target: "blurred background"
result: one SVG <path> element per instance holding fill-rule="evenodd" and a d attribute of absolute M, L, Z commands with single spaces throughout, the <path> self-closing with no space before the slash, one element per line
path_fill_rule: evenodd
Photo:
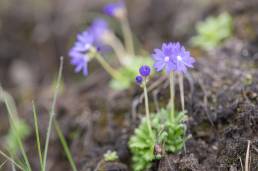
<path fill-rule="evenodd" d="M 0 79 L 2 84 L 9 87 L 24 86 L 28 88 L 33 88 L 36 84 L 41 83 L 50 78 L 56 70 L 60 55 L 61 56 L 67 57 L 67 52 L 73 42 L 74 38 L 78 31 L 82 31 L 94 17 L 103 15 L 102 10 L 103 5 L 111 1 L 99 0 L 76 0 L 72 1 L 68 0 L 1 0 L 0 10 Z M 187 0 L 131 0 L 126 2 L 128 9 L 130 22 L 133 32 L 139 41 L 146 50 L 151 50 L 155 47 L 159 46 L 163 41 L 170 40 L 174 40 L 187 41 L 191 35 L 195 33 L 195 27 L 196 22 L 201 20 L 208 16 L 218 14 L 225 11 L 229 12 L 237 18 L 236 22 L 236 26 L 237 35 L 244 39 L 256 39 L 257 33 L 257 14 L 257 0 L 251 0 L 244 1 L 238 0 L 197 0 L 193 1 Z M 71 72 L 70 67 L 66 65 L 65 70 L 66 74 Z"/>

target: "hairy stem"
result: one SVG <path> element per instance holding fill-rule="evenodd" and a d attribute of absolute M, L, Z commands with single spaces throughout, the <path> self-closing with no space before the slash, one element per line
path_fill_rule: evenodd
<path fill-rule="evenodd" d="M 149 132 L 152 136 L 151 121 L 150 121 L 149 106 L 148 99 L 147 88 L 146 84 L 147 82 L 145 77 L 144 80 L 143 86 L 144 90 L 145 104 L 145 108 L 147 121 Z"/>
<path fill-rule="evenodd" d="M 107 42 L 112 48 L 114 51 L 120 63 L 124 65 L 124 61 L 123 59 L 126 55 L 126 53 L 123 45 L 119 39 L 113 34 L 112 33 L 112 38 L 111 36 L 110 42 Z"/>
<path fill-rule="evenodd" d="M 120 74 L 107 63 L 100 54 L 97 53 L 95 56 L 98 61 L 101 65 L 106 71 L 107 72 L 115 79 L 119 79 L 120 75 Z"/>
<path fill-rule="evenodd" d="M 179 83 L 180 95 L 181 103 L 182 111 L 186 110 L 185 109 L 184 98 L 184 87 L 183 74 L 179 74 Z"/>
<path fill-rule="evenodd" d="M 129 22 L 127 17 L 124 17 L 124 18 L 120 20 L 123 34 L 125 42 L 125 45 L 127 50 L 131 55 L 135 55 L 134 48 L 133 39 L 132 32 L 130 27 Z"/>
<path fill-rule="evenodd" d="M 170 121 L 173 122 L 175 117 L 175 100 L 174 102 L 175 98 L 175 90 L 174 77 L 174 73 L 172 72 L 171 71 L 169 79 L 170 83 L 170 97 L 171 95 L 170 99 L 170 103 L 171 107 L 170 105 L 171 110 L 170 115 Z"/>

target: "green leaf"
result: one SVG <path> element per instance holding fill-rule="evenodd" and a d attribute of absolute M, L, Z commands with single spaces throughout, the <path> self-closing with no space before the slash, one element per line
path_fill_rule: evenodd
<path fill-rule="evenodd" d="M 116 151 L 112 151 L 108 150 L 104 155 L 104 160 L 107 161 L 113 161 L 118 160 L 118 156 Z"/>
<path fill-rule="evenodd" d="M 227 13 L 223 13 L 216 17 L 208 17 L 205 21 L 197 23 L 196 27 L 197 33 L 199 35 L 194 36 L 190 41 L 193 46 L 199 47 L 205 50 L 208 50 L 216 47 L 224 40 L 232 35 L 233 27 L 233 20 L 231 16 Z"/>

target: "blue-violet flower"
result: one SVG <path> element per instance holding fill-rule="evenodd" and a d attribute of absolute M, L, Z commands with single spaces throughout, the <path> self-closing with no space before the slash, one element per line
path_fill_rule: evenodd
<path fill-rule="evenodd" d="M 176 67 L 175 71 L 181 73 L 186 73 L 188 67 L 189 68 L 193 68 L 193 64 L 195 63 L 195 59 L 194 58 L 190 56 L 190 52 L 185 50 L 185 48 L 177 42 L 177 43 L 174 44 L 173 55 L 173 60 L 176 65 Z"/>
<path fill-rule="evenodd" d="M 111 31 L 107 22 L 107 21 L 101 18 L 98 18 L 94 20 L 89 28 L 89 31 L 92 35 L 94 40 L 94 44 L 98 50 L 103 52 L 104 51 L 108 51 L 110 50 L 108 46 L 107 45 L 111 40 L 113 35 L 112 31 Z"/>
<path fill-rule="evenodd" d="M 135 77 L 135 80 L 138 85 L 141 85 L 143 80 L 142 76 L 139 75 Z"/>
<path fill-rule="evenodd" d="M 126 9 L 125 4 L 123 0 L 120 0 L 120 1 L 112 3 L 107 4 L 103 9 L 104 13 L 108 15 L 113 17 L 117 17 L 119 18 L 124 16 L 126 12 Z"/>
<path fill-rule="evenodd" d="M 141 76 L 146 77 L 150 75 L 151 70 L 149 66 L 145 65 L 144 65 L 140 67 L 139 72 Z"/>
<path fill-rule="evenodd" d="M 77 39 L 73 46 L 69 52 L 69 53 L 71 64 L 75 65 L 75 72 L 78 72 L 83 71 L 83 75 L 84 73 L 85 77 L 88 73 L 87 64 L 89 60 L 88 56 L 87 55 L 88 52 L 93 45 L 93 40 L 94 40 L 92 36 L 88 31 L 83 31 L 85 32 L 80 33 L 77 35 Z"/>
<path fill-rule="evenodd" d="M 162 70 L 163 69 L 165 69 L 167 73 L 168 74 L 173 71 L 179 72 L 180 73 L 184 73 L 187 71 L 187 67 L 192 68 L 195 61 L 193 57 L 190 56 L 190 52 L 185 50 L 185 48 L 178 43 L 173 43 L 169 42 L 171 43 L 163 43 L 161 49 L 155 49 L 153 54 L 152 55 L 155 62 L 154 65 L 154 67 L 158 72 Z"/>

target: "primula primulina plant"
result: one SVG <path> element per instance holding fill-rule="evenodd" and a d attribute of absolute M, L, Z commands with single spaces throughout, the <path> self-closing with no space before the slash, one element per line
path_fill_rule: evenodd
<path fill-rule="evenodd" d="M 149 78 L 150 69 L 147 65 L 140 68 L 140 75 L 136 76 L 135 80 L 144 90 L 145 104 L 146 116 L 142 120 L 138 128 L 136 128 L 134 133 L 129 141 L 129 147 L 133 156 L 132 160 L 133 164 L 133 169 L 136 171 L 141 171 L 150 168 L 152 160 L 161 158 L 164 153 L 175 153 L 179 151 L 183 148 L 186 138 L 185 132 L 187 126 L 183 123 L 186 119 L 186 113 L 184 105 L 183 74 L 187 73 L 187 68 L 192 68 L 195 61 L 193 57 L 190 56 L 190 52 L 186 50 L 180 43 L 164 43 L 160 49 L 155 49 L 153 55 L 154 63 L 154 67 L 158 72 L 165 70 L 170 82 L 170 100 L 167 108 L 162 109 L 157 113 L 150 113 L 149 111 L 147 89 L 146 84 Z M 179 81 L 180 97 L 182 112 L 175 111 L 175 75 L 178 75 Z"/>
<path fill-rule="evenodd" d="M 197 33 L 199 35 L 194 36 L 191 40 L 191 44 L 194 46 L 199 47 L 205 50 L 209 50 L 216 47 L 224 40 L 232 35 L 233 29 L 233 20 L 231 16 L 227 13 L 223 13 L 216 17 L 208 17 L 205 21 L 197 23 L 196 27 Z"/>
<path fill-rule="evenodd" d="M 132 33 L 128 22 L 127 13 L 124 1 L 118 1 L 120 2 L 111 3 L 105 6 L 103 10 L 105 14 L 114 18 L 118 21 L 122 30 L 124 43 L 120 40 L 108 25 L 107 21 L 101 18 L 96 18 L 86 30 L 81 33 L 77 34 L 77 39 L 73 46 L 69 52 L 70 59 L 71 63 L 75 66 L 75 72 L 82 72 L 84 76 L 88 76 L 88 63 L 95 58 L 112 78 L 110 85 L 113 89 L 119 90 L 126 89 L 134 82 L 134 77 L 136 73 L 136 68 L 137 68 L 144 63 L 152 64 L 150 59 L 145 57 L 136 56 L 135 53 Z M 116 58 L 119 64 L 116 68 L 110 65 L 109 60 L 102 57 L 106 55 L 112 50 Z"/>
<path fill-rule="evenodd" d="M 116 151 L 113 151 L 109 150 L 102 156 L 104 157 L 104 161 L 109 162 L 115 161 L 119 159 L 119 158 Z"/>

